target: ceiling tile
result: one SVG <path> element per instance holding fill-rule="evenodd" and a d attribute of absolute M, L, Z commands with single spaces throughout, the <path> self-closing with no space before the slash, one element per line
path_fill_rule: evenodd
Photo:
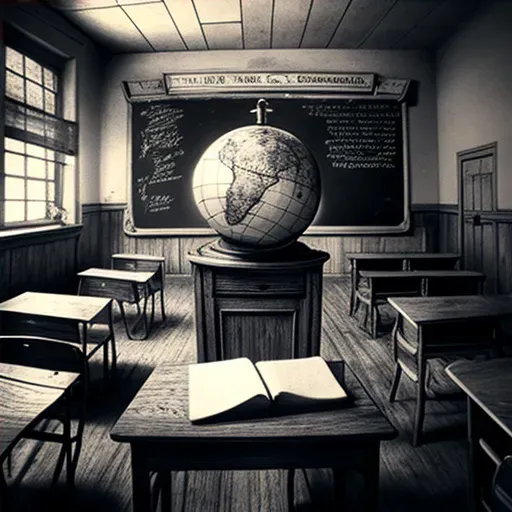
<path fill-rule="evenodd" d="M 272 38 L 272 48 L 298 48 L 300 44 L 311 2 L 310 0 L 274 0 L 274 16 Z"/>
<path fill-rule="evenodd" d="M 151 51 L 152 49 L 125 13 L 121 7 L 110 7 L 112 8 L 95 9 L 75 11 L 68 11 L 67 15 L 75 24 L 81 28 L 94 39 L 108 47 L 113 51 L 121 50 L 125 52 L 142 52 Z"/>
<path fill-rule="evenodd" d="M 260 0 L 258 3 L 253 0 L 242 0 L 242 18 L 243 32 L 244 48 L 249 49 L 266 49 L 270 48 L 272 19 L 272 10 L 273 0 Z"/>
<path fill-rule="evenodd" d="M 307 23 L 302 42 L 300 47 L 307 48 L 326 48 L 334 33 L 350 1 L 351 0 L 314 0 Z"/>
<path fill-rule="evenodd" d="M 385 15 L 397 0 L 359 0 L 356 2 L 351 2 L 329 45 L 330 48 L 358 48 L 360 44 Z"/>
<path fill-rule="evenodd" d="M 201 24 L 202 23 L 236 22 L 241 20 L 240 4 L 240 0 L 193 0 Z"/>
<path fill-rule="evenodd" d="M 116 0 L 48 0 L 48 3 L 52 6 L 58 9 L 67 10 L 75 10 L 96 8 L 109 7 L 114 7 L 118 5 Z"/>
<path fill-rule="evenodd" d="M 176 24 L 177 28 L 185 42 L 186 45 L 189 50 L 205 50 L 207 48 L 202 29 L 201 29 L 192 0 L 164 0 L 167 7 Z"/>
<path fill-rule="evenodd" d="M 391 48 L 396 44 L 412 29 L 431 13 L 442 0 L 401 0 L 392 7 L 392 8 L 375 28 L 361 44 L 361 48 L 375 49 Z"/>
<path fill-rule="evenodd" d="M 242 49 L 241 23 L 225 23 L 213 24 L 203 24 L 203 29 L 207 40 L 209 49 L 213 50 L 222 49 Z"/>
<path fill-rule="evenodd" d="M 124 10 L 149 42 L 155 51 L 169 51 L 186 50 L 185 46 L 181 38 L 167 9 L 163 3 L 144 4 L 125 6 Z"/>

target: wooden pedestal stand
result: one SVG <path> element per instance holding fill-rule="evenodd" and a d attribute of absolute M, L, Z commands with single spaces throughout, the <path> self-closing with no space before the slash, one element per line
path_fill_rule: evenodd
<path fill-rule="evenodd" d="M 298 241 L 280 250 L 245 252 L 228 247 L 223 241 L 217 240 L 190 252 L 187 256 L 193 265 L 195 294 L 197 348 L 198 363 L 240 357 L 248 357 L 252 360 L 297 358 L 319 355 L 320 345 L 322 295 L 322 266 L 330 258 L 328 253 L 311 249 Z"/>

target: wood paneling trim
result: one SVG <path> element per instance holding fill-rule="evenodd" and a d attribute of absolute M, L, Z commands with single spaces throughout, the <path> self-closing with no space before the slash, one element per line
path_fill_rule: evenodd
<path fill-rule="evenodd" d="M 20 230 L 6 231 L 0 233 L 0 250 L 43 244 L 79 237 L 82 228 L 82 224 L 76 224 L 76 225 L 48 227 L 42 228 L 33 228 Z"/>
<path fill-rule="evenodd" d="M 411 205 L 411 211 L 414 213 L 439 213 L 458 214 L 458 204 L 428 204 L 419 203 Z"/>
<path fill-rule="evenodd" d="M 507 224 L 512 223 L 512 210 L 498 210 L 491 212 L 487 212 L 481 211 L 480 216 L 482 221 L 492 221 Z"/>
<path fill-rule="evenodd" d="M 82 205 L 82 213 L 87 214 L 99 212 L 104 211 L 115 211 L 119 210 L 123 211 L 127 207 L 126 203 L 90 203 Z"/>

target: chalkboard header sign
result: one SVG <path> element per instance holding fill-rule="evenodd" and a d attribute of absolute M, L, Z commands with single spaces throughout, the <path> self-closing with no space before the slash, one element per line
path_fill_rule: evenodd
<path fill-rule="evenodd" d="M 406 106 L 403 102 L 374 95 L 368 98 L 318 95 L 286 97 L 253 94 L 241 96 L 169 97 L 131 102 L 131 154 L 132 160 L 130 180 L 131 200 L 125 221 L 125 232 L 135 235 L 196 234 L 213 233 L 197 209 L 192 192 L 193 171 L 203 152 L 219 137 L 232 130 L 256 123 L 253 112 L 259 97 L 266 97 L 272 111 L 268 115 L 267 124 L 286 130 L 300 139 L 311 152 L 320 167 L 322 195 L 318 214 L 306 233 L 325 234 L 396 233 L 406 231 L 409 227 Z M 139 87 L 137 94 L 144 93 L 147 89 Z M 154 89 L 164 85 L 153 81 Z"/>
<path fill-rule="evenodd" d="M 324 92 L 329 91 L 353 93 L 373 93 L 375 78 L 374 74 L 368 73 L 362 74 L 342 73 L 268 73 L 242 72 L 234 73 L 164 74 L 165 84 L 167 94 L 201 92 L 224 91 L 228 90 L 233 92 L 248 91 L 283 91 L 287 92 L 299 90 L 318 91 Z"/>
<path fill-rule="evenodd" d="M 132 102 L 153 99 L 158 99 L 170 96 L 181 95 L 191 96 L 196 95 L 253 93 L 257 91 L 273 93 L 277 92 L 286 97 L 293 93 L 319 93 L 375 95 L 383 99 L 394 99 L 398 101 L 404 101 L 411 80 L 381 76 L 371 73 L 311 73 L 267 72 L 213 73 L 203 73 L 164 74 L 163 78 L 131 81 L 124 81 L 122 85 L 127 101 Z"/>

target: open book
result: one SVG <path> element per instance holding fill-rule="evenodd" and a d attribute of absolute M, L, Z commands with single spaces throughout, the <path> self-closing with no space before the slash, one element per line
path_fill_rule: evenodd
<path fill-rule="evenodd" d="M 347 394 L 330 370 L 323 358 L 317 356 L 308 358 L 281 360 L 261 361 L 254 364 L 247 358 L 240 358 L 222 361 L 195 364 L 189 365 L 189 418 L 192 422 L 221 421 L 258 417 L 267 415 L 329 408 L 338 405 L 347 399 Z"/>

